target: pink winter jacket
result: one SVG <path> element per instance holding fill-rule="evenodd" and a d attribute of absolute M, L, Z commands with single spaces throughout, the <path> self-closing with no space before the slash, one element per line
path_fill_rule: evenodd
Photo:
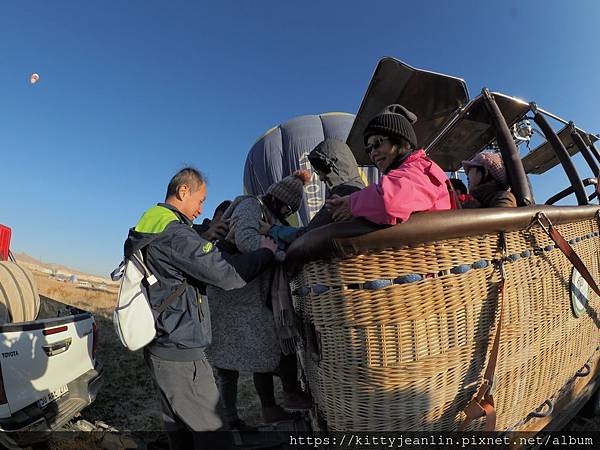
<path fill-rule="evenodd" d="M 455 209 L 450 197 L 449 188 L 450 183 L 448 178 L 441 168 L 426 156 L 424 151 L 420 149 L 409 155 L 398 168 L 391 171 L 382 177 L 381 183 L 371 185 L 350 195 L 350 204 L 352 215 L 356 217 L 363 217 L 374 223 L 391 225 L 408 220 L 411 214 L 415 212 Z"/>

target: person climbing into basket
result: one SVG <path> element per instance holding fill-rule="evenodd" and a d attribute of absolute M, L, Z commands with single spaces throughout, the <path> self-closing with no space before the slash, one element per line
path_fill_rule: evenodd
<path fill-rule="evenodd" d="M 417 212 L 456 209 L 456 201 L 450 181 L 442 169 L 434 162 L 426 156 L 423 149 L 417 149 L 417 138 L 412 125 L 417 121 L 416 115 L 401 105 L 393 104 L 388 106 L 371 120 L 364 131 L 365 150 L 374 164 L 384 174 L 380 183 L 371 185 L 360 191 L 344 197 L 334 196 L 326 202 L 327 207 L 332 213 L 333 219 L 337 221 L 348 220 L 354 217 L 362 217 L 377 224 L 391 225 L 408 220 L 412 213 Z"/>
<path fill-rule="evenodd" d="M 288 345 L 294 338 L 293 330 L 283 318 L 293 317 L 293 305 L 273 290 L 276 272 L 273 268 L 242 289 L 227 291 L 217 288 L 208 288 L 207 293 L 211 306 L 213 340 L 206 354 L 216 370 L 226 421 L 231 429 L 243 431 L 256 431 L 239 417 L 237 409 L 237 387 L 239 371 L 252 372 L 255 388 L 261 402 L 263 421 L 274 422 L 296 418 L 275 402 L 273 375 L 277 370 L 283 385 L 283 406 L 289 409 L 309 409 L 312 403 L 310 397 L 302 391 L 298 383 L 295 348 L 294 343 Z M 270 223 L 287 223 L 286 218 L 299 209 L 303 193 L 303 187 L 310 177 L 308 171 L 299 171 L 269 187 L 265 196 L 248 195 L 237 197 L 223 215 L 222 220 L 230 219 L 230 232 L 226 240 L 241 253 L 253 252 L 264 237 L 259 232 L 260 220 Z M 285 292 L 289 292 L 289 286 L 285 285 Z"/>
<path fill-rule="evenodd" d="M 339 140 L 330 138 L 319 143 L 308 155 L 308 159 L 319 178 L 326 185 L 327 199 L 334 195 L 343 196 L 356 192 L 364 188 L 365 184 L 361 178 L 356 160 L 347 144 Z M 324 206 L 314 215 L 307 226 L 299 228 L 261 222 L 261 233 L 269 236 L 277 242 L 279 246 L 285 248 L 301 235 L 311 230 L 333 222 L 331 211 Z"/>
<path fill-rule="evenodd" d="M 500 153 L 486 151 L 478 153 L 470 161 L 463 161 L 463 167 L 468 177 L 469 193 L 474 199 L 463 204 L 463 208 L 513 207 L 517 207 L 516 199 L 510 190 L 508 183 L 507 174 Z"/>

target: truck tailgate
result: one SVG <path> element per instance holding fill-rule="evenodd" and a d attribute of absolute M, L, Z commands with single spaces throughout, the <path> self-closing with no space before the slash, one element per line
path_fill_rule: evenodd
<path fill-rule="evenodd" d="M 26 323 L 2 326 L 0 330 L 0 361 L 5 391 L 11 414 L 35 402 L 40 402 L 42 407 L 67 392 L 66 384 L 94 368 L 93 349 L 93 319 L 90 314 L 84 313 L 66 317 L 40 320 Z"/>

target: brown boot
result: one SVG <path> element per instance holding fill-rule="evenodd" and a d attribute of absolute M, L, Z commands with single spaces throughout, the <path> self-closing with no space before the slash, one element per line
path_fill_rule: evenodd
<path fill-rule="evenodd" d="M 290 392 L 283 392 L 283 404 L 284 408 L 292 410 L 309 410 L 312 406 L 312 399 L 310 395 L 302 391 L 294 391 Z"/>
<path fill-rule="evenodd" d="M 264 423 L 271 423 L 296 419 L 298 415 L 297 413 L 291 413 L 286 411 L 278 405 L 267 407 L 262 408 L 262 414 Z"/>

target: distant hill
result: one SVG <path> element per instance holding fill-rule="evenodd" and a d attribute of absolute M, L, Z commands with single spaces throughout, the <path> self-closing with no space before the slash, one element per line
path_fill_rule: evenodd
<path fill-rule="evenodd" d="M 18 253 L 13 255 L 15 256 L 15 257 L 18 262 L 23 262 L 31 264 L 43 266 L 48 264 L 50 263 L 45 263 L 34 258 L 25 253 Z"/>
<path fill-rule="evenodd" d="M 79 279 L 83 279 L 96 282 L 104 282 L 107 284 L 116 284 L 107 277 L 100 277 L 96 275 L 88 274 L 75 269 L 73 269 L 63 265 L 55 263 L 45 262 L 38 260 L 25 253 L 18 253 L 14 255 L 18 263 L 23 263 L 34 270 L 43 271 L 43 269 L 50 270 L 55 270 L 59 273 L 66 275 L 76 275 Z"/>

